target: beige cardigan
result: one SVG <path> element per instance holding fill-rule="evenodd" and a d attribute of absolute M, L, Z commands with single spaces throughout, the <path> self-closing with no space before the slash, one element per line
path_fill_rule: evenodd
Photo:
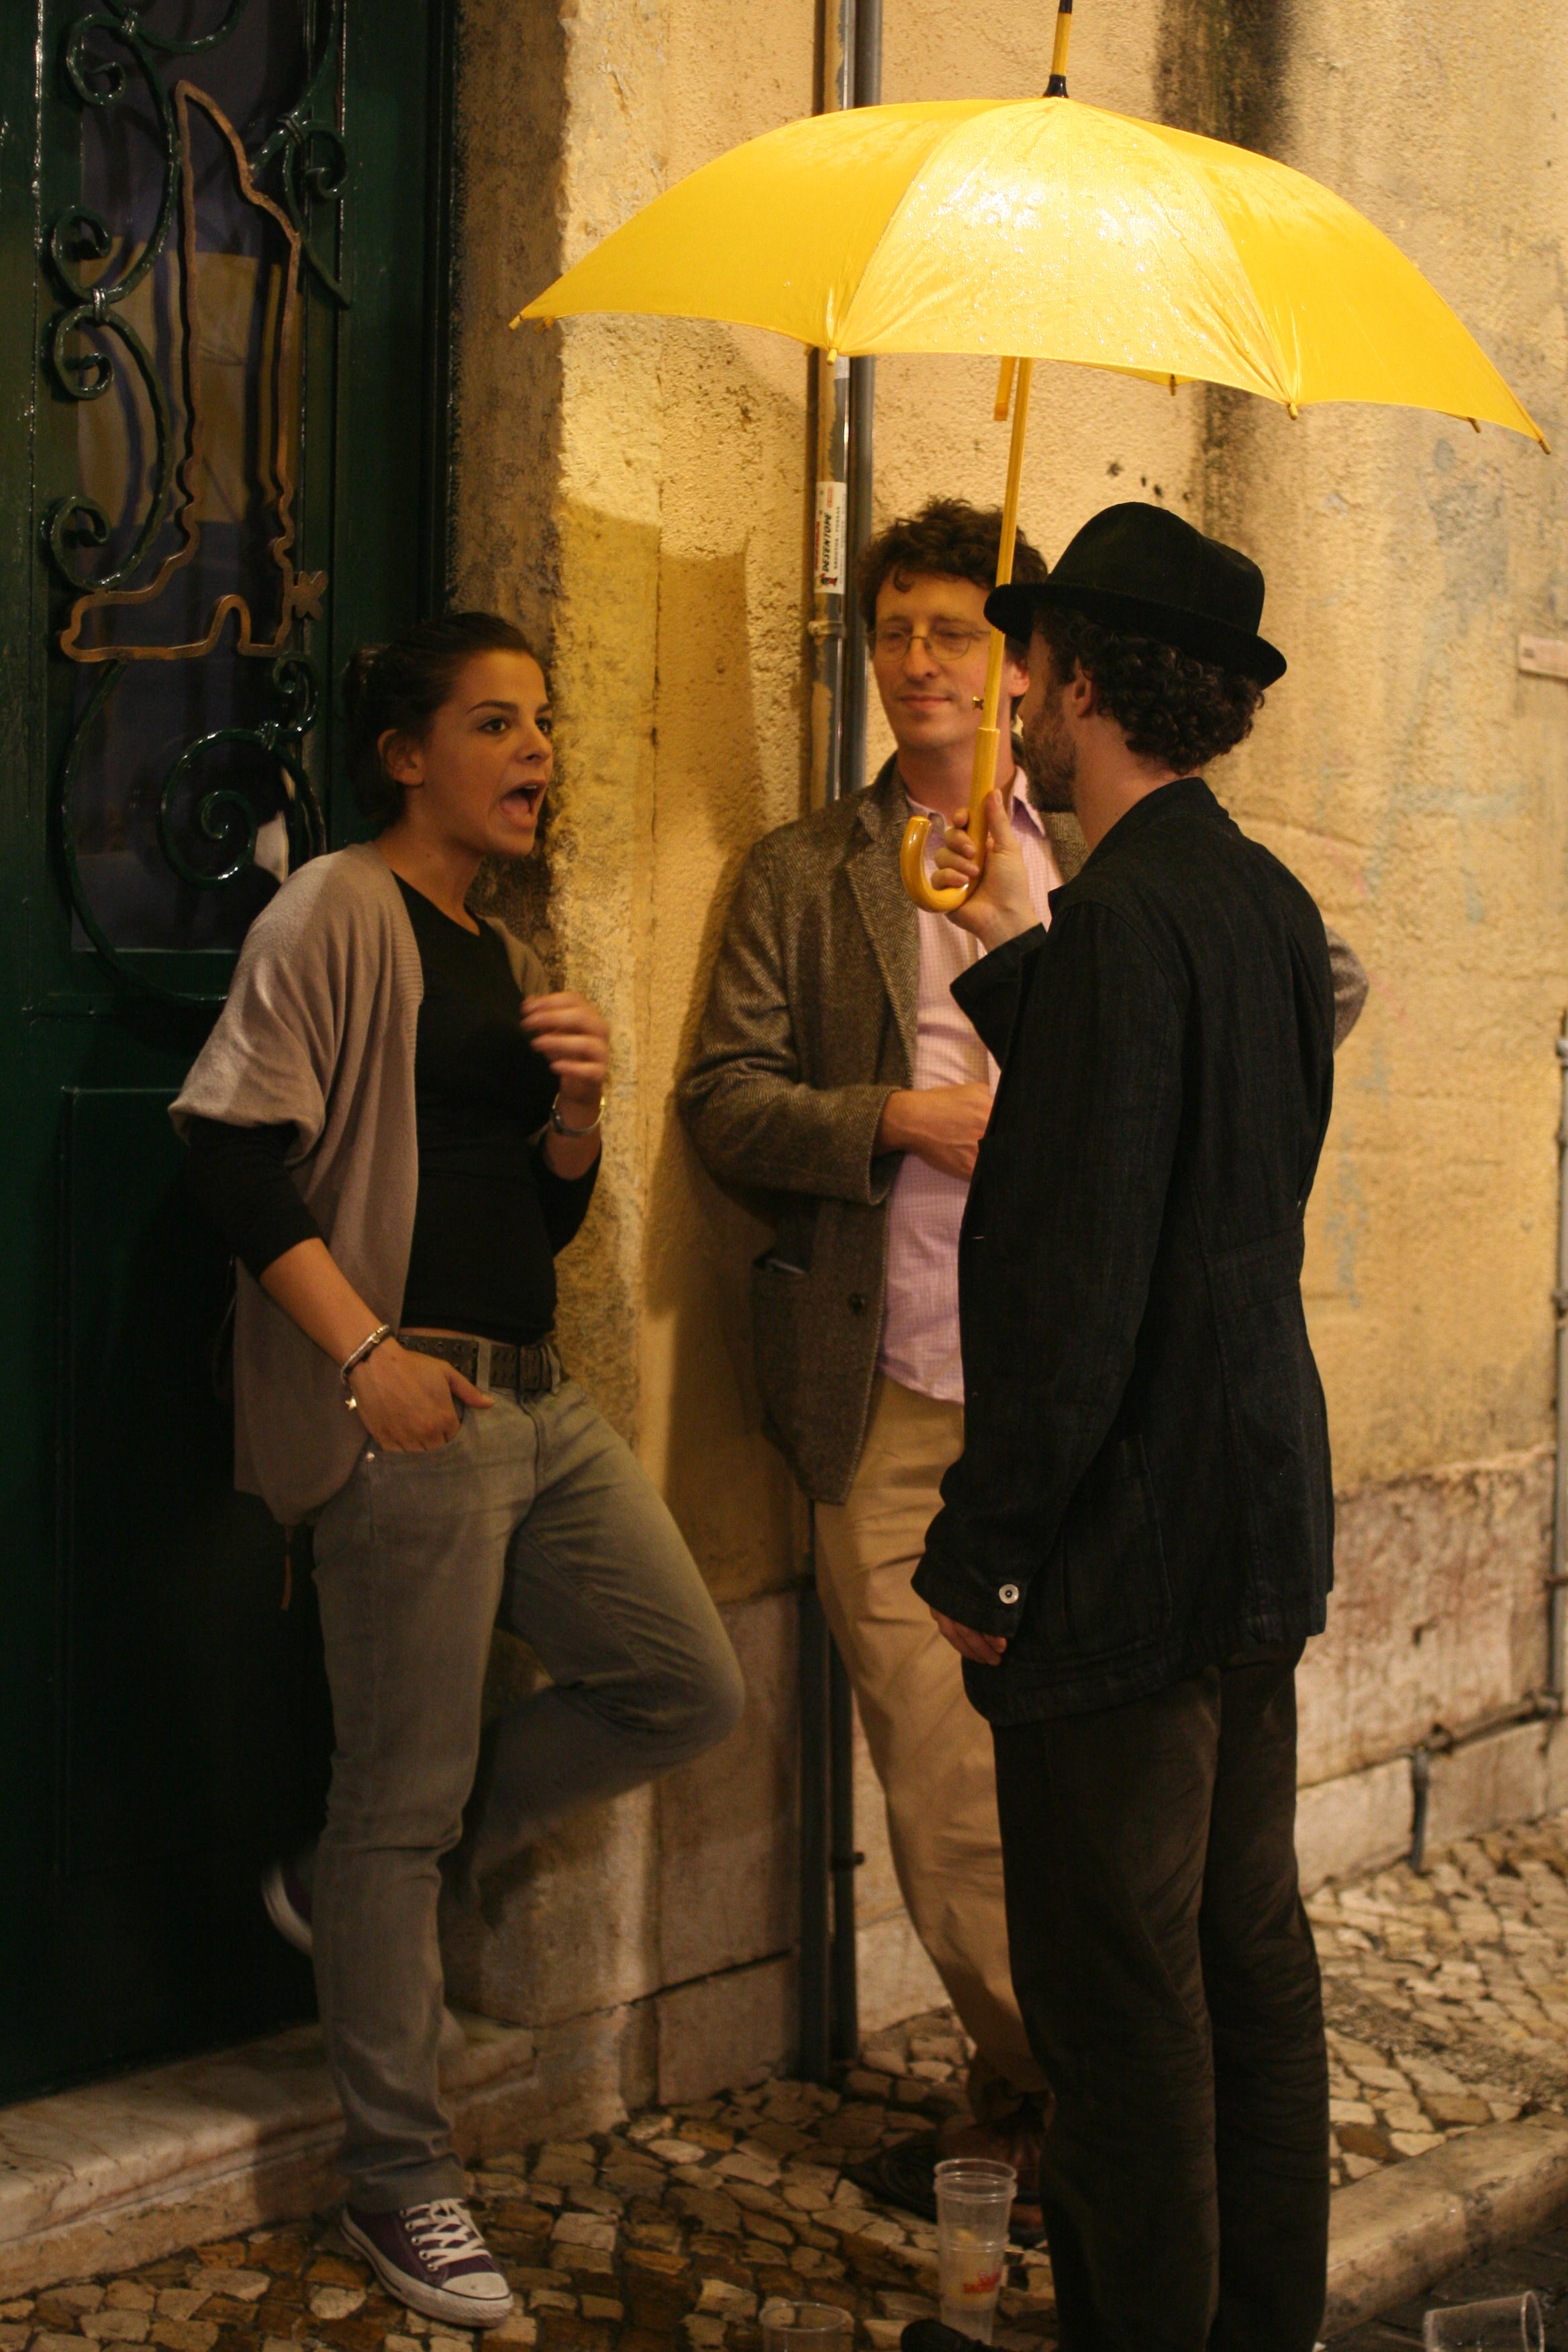
<path fill-rule="evenodd" d="M 297 1131 L 289 1167 L 340 1268 L 380 1320 L 398 1324 L 410 1252 L 418 1179 L 413 1057 L 424 978 L 416 942 L 396 880 L 375 847 L 363 843 L 310 861 L 288 881 L 248 929 L 224 1010 L 170 1112 L 178 1131 L 195 1116 L 246 1126 L 292 1122 Z M 350 1476 L 365 1440 L 358 1417 L 346 1409 L 337 1368 L 238 1267 L 234 1352 L 236 1485 L 258 1495 L 286 1526 L 316 1514 Z M 523 992 L 549 985 L 537 957 L 495 921 Z"/>

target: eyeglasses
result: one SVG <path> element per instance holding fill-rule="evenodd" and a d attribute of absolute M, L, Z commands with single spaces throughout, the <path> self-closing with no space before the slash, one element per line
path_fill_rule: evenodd
<path fill-rule="evenodd" d="M 932 658 L 944 664 L 963 662 L 976 645 L 989 637 L 990 630 L 945 620 L 933 621 L 926 630 L 916 632 L 906 620 L 878 624 L 870 635 L 873 649 L 878 656 L 899 660 L 906 656 L 912 644 L 919 642 L 925 644 Z"/>

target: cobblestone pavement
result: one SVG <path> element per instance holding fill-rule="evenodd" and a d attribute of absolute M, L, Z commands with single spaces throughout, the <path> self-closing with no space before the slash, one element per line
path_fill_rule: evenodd
<path fill-rule="evenodd" d="M 1331 2084 L 1336 2186 L 1478 2126 L 1545 2107 L 1568 2107 L 1568 1812 L 1462 1842 L 1437 1854 L 1423 1878 L 1401 1865 L 1352 1885 L 1325 1889 L 1308 1902 L 1322 1962 L 1333 2071 Z"/>
<path fill-rule="evenodd" d="M 908 2319 L 934 2311 L 934 2231 L 873 2204 L 843 2176 L 845 2165 L 961 2108 L 967 2049 L 950 2012 L 938 2012 L 872 2037 L 839 2092 L 774 2079 L 726 2097 L 638 2116 L 615 2131 L 497 2158 L 472 2178 L 475 2212 L 518 2293 L 518 2314 L 489 2343 L 565 2352 L 755 2352 L 759 2305 L 773 2296 L 807 2294 L 855 2311 L 858 2352 L 889 2352 Z M 1545 2105 L 1568 2107 L 1568 1814 L 1453 1846 L 1419 1879 L 1400 1866 L 1309 1902 L 1322 1959 L 1331 2041 L 1335 2182 L 1339 2184 L 1481 2125 Z M 120 2345 L 192 2352 L 469 2352 L 473 2341 L 412 2316 L 383 2294 L 327 2221 L 257 2231 L 113 2277 L 79 2282 L 0 2306 L 0 2352 L 92 2352 Z M 1044 2352 L 1056 2342 L 1048 2264 L 1041 2253 L 1014 2253 L 994 2336 L 1003 2352 Z"/>
<path fill-rule="evenodd" d="M 774 2296 L 808 2296 L 854 2310 L 858 2346 L 887 2352 L 910 2318 L 934 2314 L 935 2230 L 872 2205 L 841 2170 L 870 2151 L 963 2108 L 967 2049 L 950 2012 L 937 2013 L 873 2037 L 840 2092 L 774 2079 L 731 2096 L 643 2115 L 615 2131 L 497 2158 L 472 2177 L 475 2215 L 518 2294 L 517 2315 L 479 2341 L 499 2348 L 536 2345 L 542 2352 L 754 2351 L 759 2305 Z M 120 2278 L 77 2283 L 0 2306 L 0 2352 L 87 2352 L 133 2345 L 187 2352 L 469 2352 L 475 2339 L 413 2316 L 371 2284 L 368 2272 L 327 2222 L 268 2230 L 153 2263 Z M 1043 2254 L 1016 2252 L 1010 2261 L 994 2340 L 1004 2352 L 1037 2352 L 1055 2342 L 1048 2265 Z"/>

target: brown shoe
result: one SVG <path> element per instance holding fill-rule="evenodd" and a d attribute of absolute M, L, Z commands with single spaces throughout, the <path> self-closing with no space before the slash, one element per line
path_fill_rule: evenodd
<path fill-rule="evenodd" d="M 938 2161 L 965 2158 L 1000 2162 L 1012 2166 L 1018 2179 L 1011 2225 L 1015 2238 L 1024 2231 L 1038 2237 L 1042 2228 L 1039 2200 L 1039 2165 L 1043 2136 L 1043 2118 L 1037 2103 L 1027 2098 L 1013 2114 L 994 2123 L 976 2123 L 953 2116 L 937 2132 Z"/>
<path fill-rule="evenodd" d="M 999 2124 L 977 2125 L 954 2118 L 937 2131 L 917 2134 L 847 2168 L 847 2177 L 879 2200 L 932 2222 L 936 2221 L 935 2169 L 937 2163 L 959 2157 L 983 2158 L 1012 2164 L 1018 2176 L 1018 2188 L 1009 2224 L 1009 2242 L 1028 2249 L 1042 2243 L 1044 2235 L 1039 2204 L 1038 2168 L 1042 2126 L 1038 2109 L 1029 2101 L 1017 2114 Z"/>

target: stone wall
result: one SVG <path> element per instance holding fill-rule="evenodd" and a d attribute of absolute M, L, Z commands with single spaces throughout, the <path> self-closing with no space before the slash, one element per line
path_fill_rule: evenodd
<path fill-rule="evenodd" d="M 1545 1580 L 1549 1570 L 1553 1454 L 1540 1447 L 1486 1462 L 1368 1484 L 1340 1495 L 1337 1511 L 1336 1587 L 1327 1634 L 1310 1648 L 1300 1678 L 1302 1782 L 1312 1785 L 1377 1763 L 1424 1738 L 1438 1723 L 1456 1730 L 1499 1712 L 1547 1680 Z"/>
<path fill-rule="evenodd" d="M 787 2039 L 794 1923 L 792 1637 L 805 1531 L 785 1475 L 758 1431 L 744 1290 L 758 1229 L 696 1170 L 668 1107 L 733 874 L 750 842 L 803 805 L 808 363 L 791 344 L 713 326 L 612 318 L 509 335 L 511 312 L 654 192 L 722 149 L 812 106 L 814 14 L 731 0 L 463 0 L 458 586 L 521 615 L 552 663 L 561 773 L 543 856 L 498 888 L 563 980 L 596 996 L 616 1032 L 605 1173 L 587 1229 L 563 1264 L 569 1357 L 661 1483 L 746 1652 L 753 1713 L 729 1750 L 563 1832 L 495 1895 L 484 1931 L 456 1957 L 461 1996 L 579 2045 L 605 2098 L 705 2081 L 719 2045 L 748 2061 Z M 1551 1399 L 1556 1019 L 1568 992 L 1563 773 L 1568 687 L 1516 675 L 1518 633 L 1568 634 L 1559 467 L 1502 434 L 1400 412 L 1283 412 L 1198 386 L 1177 394 L 1050 365 L 1038 368 L 1023 519 L 1048 556 L 1108 499 L 1150 496 L 1236 537 L 1269 572 L 1268 626 L 1292 661 L 1251 742 L 1215 780 L 1236 814 L 1289 859 L 1367 961 L 1373 997 L 1340 1066 L 1339 1106 L 1311 1213 L 1307 1286 L 1345 1496 L 1335 1620 L 1305 1675 L 1303 1777 L 1325 1788 L 1541 1681 Z M 1074 95 L 1250 142 L 1329 181 L 1398 239 L 1458 307 L 1549 432 L 1560 428 L 1568 155 L 1552 96 L 1568 84 L 1568 18 L 1487 0 L 1452 22 L 1408 0 L 1370 15 L 1342 0 L 1086 0 L 1074 21 Z M 878 517 L 942 490 L 995 500 L 1006 455 L 985 364 L 896 358 L 879 364 Z M 905 0 L 886 12 L 885 96 L 892 100 L 1043 87 L 1050 11 L 1014 0 L 977 16 Z M 868 1773 L 861 1769 L 866 2012 L 879 2021 L 928 2000 L 931 1983 L 899 1909 Z"/>

